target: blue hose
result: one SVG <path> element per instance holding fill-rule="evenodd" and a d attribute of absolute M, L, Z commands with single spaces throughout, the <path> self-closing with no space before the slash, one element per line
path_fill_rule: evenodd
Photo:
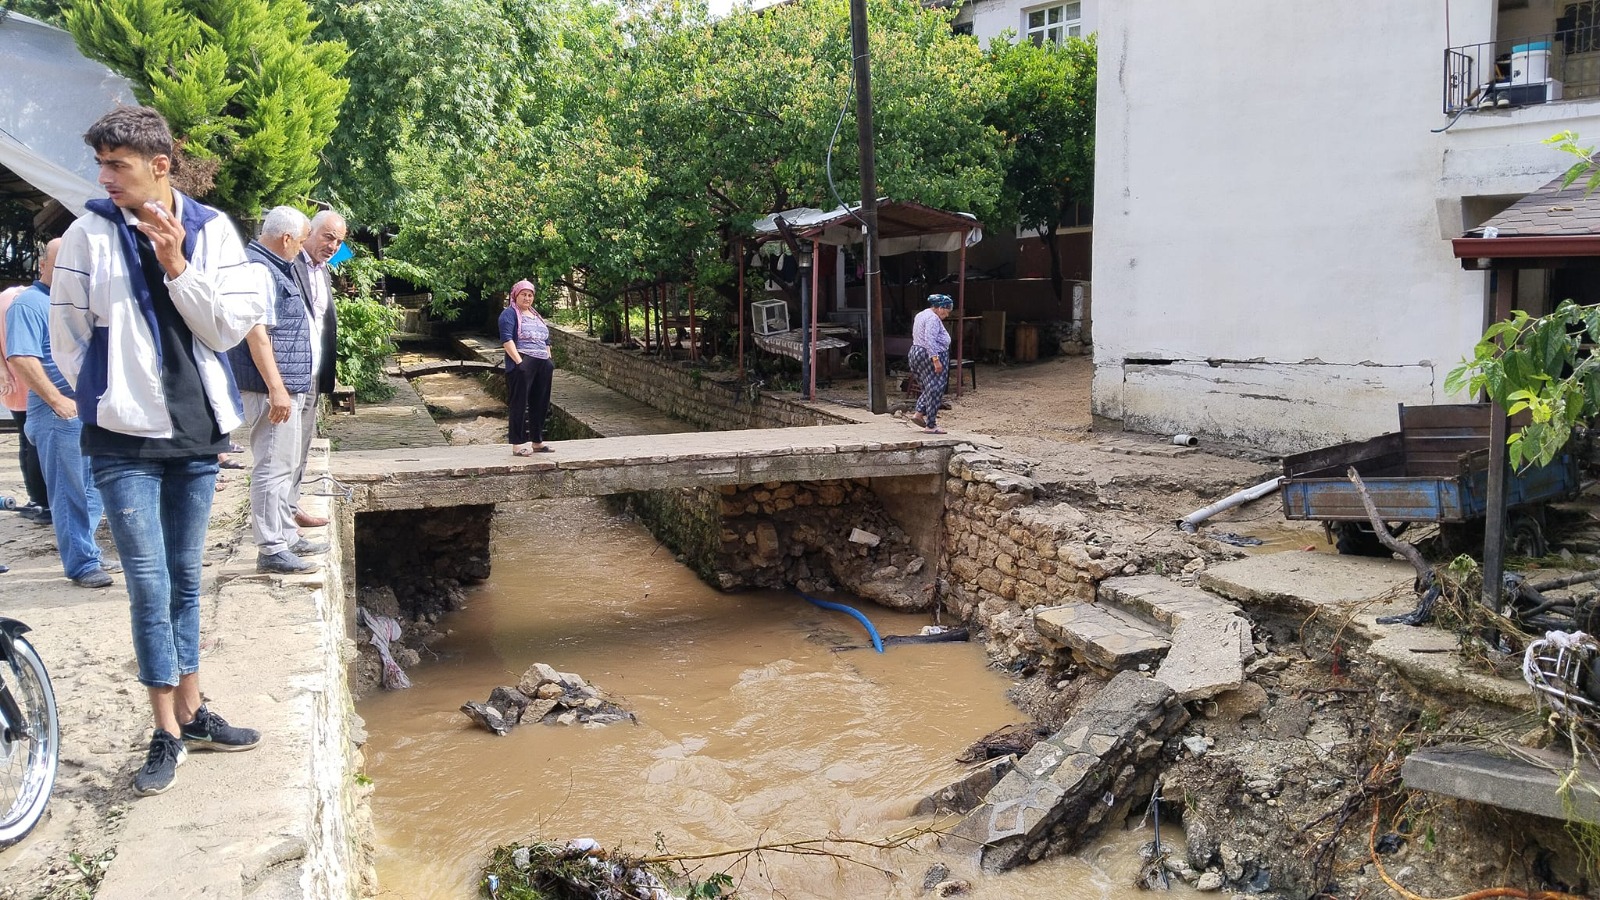
<path fill-rule="evenodd" d="M 793 590 L 796 594 L 806 599 L 815 605 L 829 610 L 847 613 L 861 623 L 865 628 L 876 651 L 880 653 L 884 652 L 882 640 L 874 626 L 866 616 L 854 608 L 841 604 L 813 597 L 798 590 Z"/>

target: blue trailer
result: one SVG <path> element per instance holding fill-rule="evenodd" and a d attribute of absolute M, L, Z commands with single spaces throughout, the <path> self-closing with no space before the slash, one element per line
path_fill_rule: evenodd
<path fill-rule="evenodd" d="M 1484 404 L 1409 406 L 1399 406 L 1400 431 L 1359 442 L 1345 443 L 1284 458 L 1282 495 L 1286 519 L 1323 521 L 1332 541 L 1337 536 L 1341 552 L 1361 552 L 1374 544 L 1368 515 L 1356 486 L 1346 476 L 1352 466 L 1360 475 L 1383 521 L 1396 524 L 1437 523 L 1448 554 L 1481 549 L 1487 494 L 1490 405 Z M 1552 501 L 1575 498 L 1580 488 L 1577 455 L 1570 446 L 1548 465 L 1510 474 L 1507 485 L 1508 553 L 1521 556 L 1542 557 L 1547 549 L 1543 535 L 1545 505 Z"/>

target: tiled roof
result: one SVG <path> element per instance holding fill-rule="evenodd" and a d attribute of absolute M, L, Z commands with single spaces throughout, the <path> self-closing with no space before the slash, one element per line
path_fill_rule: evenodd
<path fill-rule="evenodd" d="M 1570 187 L 1561 189 L 1562 178 L 1558 178 L 1518 201 L 1480 226 L 1467 232 L 1466 237 L 1482 238 L 1487 227 L 1497 228 L 1499 237 L 1543 237 L 1600 235 L 1600 191 L 1586 193 L 1585 179 L 1580 179 Z"/>

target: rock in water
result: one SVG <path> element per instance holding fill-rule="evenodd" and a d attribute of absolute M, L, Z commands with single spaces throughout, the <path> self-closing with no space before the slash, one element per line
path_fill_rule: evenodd
<path fill-rule="evenodd" d="M 460 707 L 461 712 L 478 724 L 500 736 L 506 735 L 512 727 L 497 710 L 485 704 L 474 701 L 469 701 Z"/>

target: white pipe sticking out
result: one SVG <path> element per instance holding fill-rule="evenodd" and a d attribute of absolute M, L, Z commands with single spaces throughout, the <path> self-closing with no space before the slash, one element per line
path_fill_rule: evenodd
<path fill-rule="evenodd" d="M 1184 531 L 1190 533 L 1196 532 L 1198 525 L 1216 514 L 1226 510 L 1260 498 L 1277 490 L 1283 481 L 1283 477 L 1277 477 L 1253 487 L 1238 492 L 1213 504 L 1190 514 L 1179 521 L 1178 526 Z"/>

